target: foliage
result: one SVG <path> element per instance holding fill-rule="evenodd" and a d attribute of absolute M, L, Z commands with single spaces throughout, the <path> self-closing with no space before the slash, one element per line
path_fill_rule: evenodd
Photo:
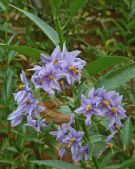
<path fill-rule="evenodd" d="M 91 139 L 89 143 L 90 148 L 90 162 L 86 164 L 85 168 L 126 169 L 134 169 L 135 164 L 134 155 L 135 151 L 134 146 L 135 142 L 134 135 L 135 87 L 134 75 L 135 75 L 134 51 L 135 39 L 135 0 L 123 0 L 119 1 L 109 0 L 108 1 L 102 0 L 53 0 L 55 1 L 31 0 L 20 1 L 14 0 L 6 0 L 0 2 L 0 64 L 1 62 L 0 71 L 0 115 L 1 119 L 0 130 L 0 138 L 1 142 L 0 149 L 0 168 L 7 169 L 24 168 L 37 169 L 54 167 L 63 168 L 80 168 L 77 164 L 73 165 L 68 163 L 59 161 L 58 154 L 59 145 L 55 141 L 54 137 L 49 134 L 55 127 L 55 119 L 57 119 L 57 114 L 52 115 L 48 127 L 43 129 L 42 132 L 37 134 L 34 130 L 25 126 L 19 126 L 15 128 L 11 128 L 7 119 L 8 115 L 16 108 L 12 93 L 16 91 L 19 84 L 20 84 L 19 75 L 22 69 L 27 70 L 37 63 L 40 59 L 39 55 L 46 52 L 50 53 L 59 42 L 61 46 L 65 41 L 69 50 L 80 49 L 82 52 L 80 56 L 88 63 L 83 73 L 82 82 L 78 86 L 73 86 L 72 96 L 69 92 L 67 101 L 63 94 L 62 98 L 57 97 L 55 101 L 56 106 L 48 108 L 48 117 L 52 112 L 59 111 L 65 115 L 69 115 L 80 102 L 80 93 L 86 94 L 88 90 L 94 85 L 97 87 L 105 86 L 108 90 L 116 90 L 123 95 L 126 102 L 125 107 L 130 118 L 126 119 L 122 128 L 114 137 L 113 141 L 114 147 L 112 150 L 106 149 L 102 155 L 98 158 L 94 159 L 92 155 L 103 149 L 105 140 L 102 134 L 108 134 L 104 129 L 105 121 L 103 121 L 99 132 L 96 127 L 99 123 L 98 119 L 89 129 Z M 50 97 L 44 98 L 44 96 L 40 96 L 38 89 L 35 93 L 45 102 L 49 102 L 53 101 Z M 63 161 L 72 162 L 71 157 L 66 157 Z M 30 77 L 29 72 L 26 77 Z M 80 165 L 84 166 L 83 161 Z M 82 121 L 83 117 L 81 117 L 80 122 Z M 63 118 L 64 116 L 59 116 Z"/>

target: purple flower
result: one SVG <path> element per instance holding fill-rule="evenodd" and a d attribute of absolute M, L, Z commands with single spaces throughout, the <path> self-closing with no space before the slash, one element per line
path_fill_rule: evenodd
<path fill-rule="evenodd" d="M 59 151 L 59 155 L 61 158 L 65 155 L 66 151 L 66 148 L 61 148 Z"/>
<path fill-rule="evenodd" d="M 84 145 L 86 146 L 82 146 L 80 149 L 80 151 L 83 155 L 85 160 L 88 160 L 89 158 L 89 149 L 88 145 Z"/>
<path fill-rule="evenodd" d="M 45 121 L 45 119 L 36 119 L 31 117 L 33 116 L 28 116 L 27 119 L 27 123 L 24 125 L 29 126 L 30 126 L 34 128 L 37 132 L 41 132 L 40 131 L 41 128 L 46 126 Z"/>
<path fill-rule="evenodd" d="M 106 91 L 103 87 L 101 88 L 95 89 L 93 86 L 92 90 L 91 88 L 88 94 L 88 98 L 94 100 L 94 101 L 97 107 L 103 100 L 103 98 L 106 93 Z"/>
<path fill-rule="evenodd" d="M 69 123 L 63 123 L 62 125 L 58 127 L 57 131 L 53 131 L 49 133 L 55 136 L 56 136 L 57 141 L 64 143 L 63 142 L 63 141 L 68 133 L 72 130 L 74 130 L 72 127 L 72 126 L 75 122 L 75 118 L 74 114 L 71 114 Z"/>
<path fill-rule="evenodd" d="M 50 94 L 53 95 L 54 95 L 54 91 L 55 89 L 60 92 L 61 92 L 61 88 L 59 83 L 59 79 L 60 79 L 64 76 L 64 72 L 63 74 L 62 72 L 58 70 L 56 72 L 56 70 L 52 64 L 48 64 L 47 66 L 46 64 L 46 67 L 40 71 L 40 74 L 42 81 L 44 91 L 45 91 Z"/>
<path fill-rule="evenodd" d="M 33 66 L 35 67 L 28 70 L 33 71 L 35 71 L 31 78 L 31 80 L 35 86 L 35 88 L 42 88 L 42 78 L 40 76 L 40 72 L 43 68 L 43 67 L 36 65 L 37 66 Z"/>
<path fill-rule="evenodd" d="M 18 105 L 16 110 L 11 113 L 8 117 L 8 120 L 11 120 L 11 126 L 13 127 L 19 125 L 21 122 L 23 117 L 27 117 L 28 122 L 27 124 L 31 125 L 30 120 L 30 118 L 34 125 L 34 120 L 33 122 L 32 119 L 34 119 L 38 117 L 39 120 L 40 118 L 40 112 L 43 112 L 45 108 L 42 106 L 38 105 L 38 102 L 33 95 L 33 94 L 30 88 L 26 77 L 24 72 L 22 71 L 21 75 L 20 75 L 22 83 L 24 83 L 21 86 L 20 91 L 19 91 L 16 93 L 14 93 L 15 101 L 16 101 Z M 39 121 L 37 121 L 40 127 L 41 126 L 45 126 Z M 36 131 L 37 130 L 39 129 L 35 127 Z"/>
<path fill-rule="evenodd" d="M 8 115 L 8 120 L 11 120 L 11 127 L 14 127 L 20 124 L 22 120 L 22 115 L 23 117 L 22 113 L 18 113 L 14 112 L 9 116 Z M 13 115 L 13 113 L 14 113 L 14 114 Z"/>
<path fill-rule="evenodd" d="M 64 42 L 63 47 L 62 55 L 63 59 L 66 58 L 68 57 L 66 56 L 74 57 L 74 58 L 78 56 L 81 52 L 82 51 L 77 50 L 70 52 L 67 51 L 66 44 Z"/>
<path fill-rule="evenodd" d="M 95 114 L 98 115 L 102 116 L 103 115 L 101 110 L 97 107 L 95 103 L 96 103 L 97 98 L 91 97 L 89 95 L 90 99 L 88 99 L 83 95 L 81 95 L 81 105 L 82 103 L 81 107 L 78 108 L 74 111 L 79 114 L 84 114 L 84 115 L 86 118 L 85 123 L 86 125 L 90 125 L 91 123 L 91 116 Z"/>
<path fill-rule="evenodd" d="M 44 90 L 45 91 L 51 95 L 54 95 L 56 89 L 58 93 L 60 93 L 62 88 L 70 88 L 71 85 L 75 82 L 80 80 L 82 70 L 86 63 L 85 61 L 80 59 L 81 58 L 77 58 L 77 56 L 80 52 L 81 51 L 76 51 L 68 52 L 66 48 L 65 43 L 63 46 L 63 50 L 61 51 L 59 46 L 56 47 L 53 52 L 51 56 L 51 57 L 46 56 L 48 55 L 42 54 L 41 55 L 42 66 L 36 66 L 32 69 L 29 69 L 35 71 L 31 79 L 36 88 L 43 88 Z"/>
<path fill-rule="evenodd" d="M 65 143 L 69 145 L 70 147 L 71 145 L 71 151 L 73 160 L 76 161 L 76 160 L 78 156 L 78 152 L 80 145 L 81 147 L 82 142 L 81 142 L 84 135 L 84 132 L 82 131 L 76 131 L 75 129 L 71 129 L 73 130 L 70 130 L 70 132 L 65 138 L 63 141 L 63 143 Z"/>
<path fill-rule="evenodd" d="M 105 97 L 108 109 L 106 112 L 106 116 L 108 116 L 109 120 L 109 127 L 112 132 L 116 129 L 114 128 L 118 126 L 120 127 L 122 126 L 121 121 L 122 119 L 126 118 L 126 113 L 125 115 L 126 110 L 121 106 L 121 101 L 122 103 L 123 96 L 119 96 L 119 93 L 118 93 L 114 91 L 110 91 L 106 93 Z"/>
<path fill-rule="evenodd" d="M 62 59 L 62 53 L 60 49 L 60 46 L 57 46 L 54 50 L 51 55 L 51 57 L 49 57 L 49 56 L 45 54 L 41 54 L 41 60 L 44 65 L 48 64 L 49 63 L 53 63 L 54 66 L 58 66 L 60 62 Z"/>
<path fill-rule="evenodd" d="M 67 145 L 68 146 L 66 147 L 71 148 L 72 157 L 74 161 L 78 161 L 82 159 L 84 155 L 85 160 L 86 159 L 88 158 L 86 158 L 88 150 L 85 146 L 83 148 L 82 144 L 82 140 L 84 135 L 84 132 L 82 131 L 77 131 L 70 125 L 73 125 L 75 121 L 73 114 L 72 116 L 69 123 L 65 123 L 60 126 L 57 131 L 50 132 L 50 134 L 54 135 L 55 137 L 56 135 L 56 140 L 61 143 L 65 145 L 66 143 Z M 63 147 L 62 146 L 62 150 L 61 148 L 59 154 L 62 158 L 63 156 L 66 152 L 66 149 L 68 148 Z"/>
<path fill-rule="evenodd" d="M 56 140 L 62 143 L 63 143 L 63 139 L 64 140 L 66 136 L 70 131 L 70 130 L 74 129 L 67 123 L 66 123 L 62 124 L 62 125 L 58 127 L 57 131 L 53 131 L 49 133 L 55 136 L 56 136 Z"/>
<path fill-rule="evenodd" d="M 66 74 L 66 78 L 68 82 L 68 83 L 72 85 L 74 82 L 79 81 L 80 81 L 82 70 L 86 63 L 85 61 L 80 59 L 81 58 L 76 58 L 70 54 L 71 55 L 66 54 L 64 59 L 64 63 L 63 61 L 61 68 L 62 66 L 62 71 Z"/>
<path fill-rule="evenodd" d="M 84 136 L 84 132 L 83 131 L 79 132 L 72 128 L 69 130 L 69 132 L 66 136 L 62 141 L 63 143 L 67 143 L 71 145 L 72 146 L 73 144 L 73 146 L 77 145 L 81 145 L 81 141 L 83 136 Z"/>
<path fill-rule="evenodd" d="M 74 111 L 77 113 L 82 114 L 86 117 L 85 124 L 87 125 L 91 124 L 91 116 L 94 114 L 100 116 L 107 116 L 109 119 L 109 128 L 112 132 L 114 131 L 116 126 L 121 126 L 121 120 L 125 118 L 126 117 L 125 112 L 126 112 L 121 105 L 121 104 L 123 97 L 118 95 L 120 94 L 114 91 L 105 92 L 107 91 L 103 88 L 99 88 L 95 90 L 93 87 L 89 92 L 88 95 L 88 99 L 83 95 L 81 95 L 81 107 L 80 107 Z"/>
<path fill-rule="evenodd" d="M 21 75 L 20 75 L 22 83 L 24 83 L 21 86 L 21 91 L 19 91 L 16 93 L 14 93 L 15 101 L 17 101 L 18 105 L 17 109 L 11 113 L 8 117 L 9 118 L 7 119 L 12 121 L 12 126 L 16 126 L 20 124 L 22 120 L 22 118 L 24 115 L 31 114 L 33 110 L 37 105 L 37 101 L 36 100 L 33 96 L 31 92 L 28 84 L 27 79 L 25 76 L 24 72 L 22 71 Z"/>

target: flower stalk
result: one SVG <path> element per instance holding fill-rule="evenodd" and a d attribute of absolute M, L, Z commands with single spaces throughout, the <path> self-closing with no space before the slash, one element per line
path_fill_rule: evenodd
<path fill-rule="evenodd" d="M 61 26 L 59 18 L 57 14 L 57 11 L 52 0 L 48 0 L 52 13 L 53 17 L 56 27 L 59 39 L 60 43 L 60 45 L 61 49 L 62 49 L 64 41 L 63 35 L 63 31 Z"/>

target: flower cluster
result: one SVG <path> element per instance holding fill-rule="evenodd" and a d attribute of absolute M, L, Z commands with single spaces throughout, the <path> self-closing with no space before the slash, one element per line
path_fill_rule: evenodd
<path fill-rule="evenodd" d="M 30 88 L 26 77 L 24 72 L 22 71 L 21 75 L 20 76 L 22 83 L 19 87 L 19 91 L 15 93 L 14 92 L 15 101 L 16 101 L 18 105 L 16 110 L 11 113 L 8 117 L 8 120 L 11 120 L 11 125 L 12 127 L 16 126 L 20 124 L 24 116 L 27 120 L 26 126 L 30 126 L 33 127 L 38 133 L 40 130 L 40 128 L 46 126 L 44 122 L 45 120 L 40 117 L 40 112 L 42 112 L 44 111 L 44 107 L 39 105 L 38 102 L 33 95 L 33 94 Z"/>
<path fill-rule="evenodd" d="M 42 89 L 49 94 L 53 96 L 56 92 L 61 93 L 62 89 L 71 87 L 75 82 L 79 82 L 81 78 L 81 74 L 86 62 L 77 57 L 80 53 L 80 51 L 76 51 L 68 52 L 64 44 L 62 52 L 59 46 L 56 47 L 50 57 L 44 54 L 41 55 L 41 66 L 37 65 L 30 70 L 34 71 L 31 80 L 36 88 Z M 125 110 L 122 106 L 122 102 L 123 96 L 120 96 L 118 92 L 112 91 L 106 91 L 103 87 L 98 89 L 92 88 L 88 93 L 88 97 L 81 95 L 81 106 L 74 111 L 76 113 L 85 115 L 85 125 L 91 125 L 91 119 L 93 115 L 100 117 L 107 117 L 108 121 L 108 127 L 111 133 L 106 140 L 106 145 L 111 147 L 110 141 L 113 137 L 116 132 L 116 127 L 122 127 L 121 120 L 126 117 Z M 24 72 L 22 71 L 21 75 L 20 75 L 22 83 L 18 91 L 14 94 L 15 100 L 17 103 L 17 109 L 8 116 L 8 120 L 12 120 L 11 121 L 12 126 L 16 126 L 20 124 L 23 118 L 25 117 L 27 121 L 26 126 L 30 126 L 34 128 L 38 133 L 41 128 L 46 126 L 45 121 L 39 114 L 44 111 L 44 107 L 40 106 L 39 103 L 34 96 L 31 88 L 30 87 Z M 78 131 L 74 128 L 75 124 L 75 118 L 72 114 L 69 123 L 65 123 L 58 127 L 56 131 L 49 132 L 56 137 L 56 140 L 62 144 L 62 148 L 60 150 L 59 154 L 62 158 L 70 147 L 72 156 L 73 161 L 79 161 L 83 159 L 87 160 L 89 156 L 89 149 L 87 144 L 86 146 L 86 139 L 83 139 L 85 131 Z"/>
<path fill-rule="evenodd" d="M 59 155 L 62 157 L 64 156 L 66 152 L 69 147 L 71 148 L 72 158 L 75 161 L 79 161 L 84 158 L 86 160 L 88 160 L 88 147 L 87 145 L 83 146 L 82 145 L 82 139 L 84 135 L 84 132 L 82 131 L 76 131 L 72 126 L 74 123 L 74 118 L 72 115 L 69 123 L 65 123 L 60 126 L 57 131 L 49 132 L 53 135 L 56 136 L 56 140 L 61 143 L 65 145 L 65 146 L 60 149 Z"/>
<path fill-rule="evenodd" d="M 38 65 L 31 69 L 29 69 L 34 71 L 34 73 L 31 79 L 36 88 L 42 88 L 43 90 L 51 95 L 53 95 L 55 94 L 55 90 L 59 93 L 60 93 L 62 88 L 68 88 L 75 83 L 75 82 L 80 80 L 82 70 L 86 63 L 85 61 L 80 59 L 81 58 L 77 58 L 77 55 L 80 54 L 80 51 L 76 50 L 77 51 L 68 52 L 65 45 L 63 45 L 63 50 L 61 51 L 59 46 L 56 47 L 53 52 L 50 58 L 47 55 L 43 54 L 41 56 L 42 66 L 38 66 Z"/>
<path fill-rule="evenodd" d="M 103 116 L 107 116 L 109 120 L 109 128 L 112 133 L 114 132 L 116 127 L 120 127 L 122 126 L 121 121 L 123 119 L 126 117 L 125 112 L 126 112 L 121 105 L 123 97 L 124 96 L 120 96 L 118 92 L 112 91 L 107 92 L 104 88 L 99 88 L 95 90 L 93 87 L 89 92 L 88 94 L 88 98 L 87 98 L 83 95 L 81 95 L 81 107 L 77 108 L 75 111 L 76 113 L 83 114 L 86 118 L 85 123 L 86 125 L 90 125 L 91 123 L 91 119 L 92 115 Z"/>

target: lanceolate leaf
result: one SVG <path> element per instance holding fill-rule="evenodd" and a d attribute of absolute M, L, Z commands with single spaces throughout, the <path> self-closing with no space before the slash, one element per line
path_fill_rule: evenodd
<path fill-rule="evenodd" d="M 7 72 L 6 87 L 6 94 L 8 99 L 11 94 L 12 88 L 13 72 L 11 69 L 10 69 L 8 69 Z"/>
<path fill-rule="evenodd" d="M 33 48 L 25 46 L 17 46 L 4 44 L 0 44 L 0 46 L 5 47 L 9 49 L 23 54 L 27 56 L 34 57 L 39 57 L 41 53 L 45 53 L 44 52 L 38 49 Z"/>
<path fill-rule="evenodd" d="M 0 160 L 0 165 L 2 163 L 14 165 L 18 165 L 19 164 L 20 166 L 20 163 L 15 161 L 16 160 L 12 160 L 2 159 L 4 160 Z"/>
<path fill-rule="evenodd" d="M 91 63 L 90 63 L 87 65 L 85 70 L 90 74 L 88 75 L 94 75 L 100 73 L 102 71 L 106 70 L 106 69 L 116 65 L 120 64 L 124 62 L 128 62 L 129 60 L 128 58 L 119 56 L 120 57 L 105 57 L 97 60 Z"/>
<path fill-rule="evenodd" d="M 49 25 L 42 20 L 40 18 L 33 14 L 29 12 L 23 10 L 19 8 L 12 5 L 9 5 L 18 10 L 24 14 L 36 24 L 48 37 L 55 45 L 58 45 L 59 44 L 59 40 L 57 32 Z"/>
<path fill-rule="evenodd" d="M 128 160 L 123 163 L 118 167 L 115 168 L 117 169 L 128 169 L 126 168 L 133 167 L 134 169 L 135 163 L 135 159 L 132 159 Z"/>
<path fill-rule="evenodd" d="M 43 165 L 53 167 L 59 169 L 83 169 L 81 167 L 77 166 L 74 165 L 63 161 L 55 160 L 34 160 L 36 161 L 31 161 L 31 162 L 39 165 Z"/>
<path fill-rule="evenodd" d="M 104 86 L 106 89 L 111 90 L 118 88 L 122 85 L 129 81 L 130 80 L 134 78 L 135 78 L 135 63 L 133 63 L 122 67 L 122 68 L 116 70 L 110 73 L 109 74 L 102 77 L 102 80 L 98 81 L 97 85 L 100 86 Z"/>
<path fill-rule="evenodd" d="M 69 10 L 69 12 L 71 16 L 75 15 L 76 12 L 84 6 L 85 6 L 85 5 L 87 1 L 85 0 L 72 0 L 72 2 L 71 6 Z"/>
<path fill-rule="evenodd" d="M 103 159 L 100 164 L 101 169 L 102 168 L 106 168 L 106 167 L 108 164 L 112 159 L 116 153 L 117 152 L 111 153 L 113 152 L 109 152 Z"/>
<path fill-rule="evenodd" d="M 75 14 L 83 7 L 86 5 L 87 1 L 88 0 L 72 0 L 71 3 L 72 1 L 70 8 L 68 9 L 69 15 L 67 20 L 64 26 L 64 27 L 68 25 L 68 24 L 72 19 Z"/>
<path fill-rule="evenodd" d="M 128 145 L 130 144 L 132 138 L 132 134 L 133 130 L 132 127 L 133 129 L 131 119 L 129 118 L 128 117 L 124 124 L 122 130 L 121 141 L 122 139 L 123 144 L 127 146 Z"/>

